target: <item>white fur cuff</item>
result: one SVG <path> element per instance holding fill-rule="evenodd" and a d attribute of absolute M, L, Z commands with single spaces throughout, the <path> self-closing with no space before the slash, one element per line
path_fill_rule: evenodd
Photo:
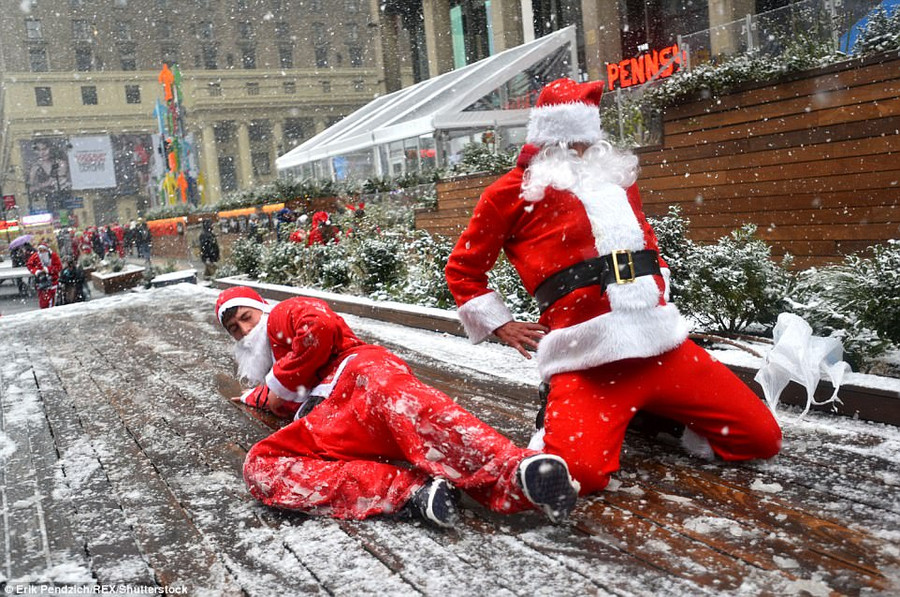
<path fill-rule="evenodd" d="M 514 319 L 511 312 L 496 292 L 492 291 L 486 294 L 476 297 L 463 304 L 458 310 L 459 317 L 471 342 L 477 344 L 487 338 L 497 328 Z"/>
<path fill-rule="evenodd" d="M 569 103 L 532 108 L 527 129 L 526 142 L 539 146 L 560 143 L 582 142 L 592 144 L 601 139 L 601 127 L 600 116 L 598 107 L 582 103 Z"/>
<path fill-rule="evenodd" d="M 307 388 L 301 386 L 295 391 L 290 390 L 280 382 L 274 373 L 274 369 L 270 371 L 266 376 L 266 384 L 276 395 L 284 400 L 292 402 L 304 402 L 308 394 Z"/>

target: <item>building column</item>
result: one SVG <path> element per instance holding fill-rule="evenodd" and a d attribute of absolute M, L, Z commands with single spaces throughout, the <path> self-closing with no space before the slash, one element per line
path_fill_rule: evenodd
<path fill-rule="evenodd" d="M 204 187 L 202 195 L 208 205 L 216 202 L 222 197 L 221 188 L 221 184 L 218 163 L 218 154 L 216 149 L 215 132 L 212 124 L 204 124 L 201 129 L 202 140 L 201 149 L 201 168 L 200 172 L 202 176 Z"/>
<path fill-rule="evenodd" d="M 400 51 L 398 33 L 399 22 L 400 17 L 389 12 L 383 13 L 380 6 L 380 0 L 369 0 L 370 24 L 367 34 L 373 35 L 375 39 L 373 44 L 375 53 L 374 63 L 381 66 L 383 71 L 384 91 L 390 93 L 402 88 Z"/>
<path fill-rule="evenodd" d="M 535 38 L 534 25 L 534 16 L 532 0 L 521 0 L 520 6 L 521 24 L 523 35 L 523 43 L 533 42 Z"/>
<path fill-rule="evenodd" d="M 284 143 L 283 122 L 280 120 L 274 120 L 272 127 L 272 135 L 274 151 L 276 156 L 277 157 L 293 148 L 284 147 Z"/>
<path fill-rule="evenodd" d="M 606 80 L 606 63 L 622 61 L 621 37 L 620 28 L 621 19 L 618 0 L 582 0 L 582 15 L 584 35 L 586 67 L 589 81 Z"/>
<path fill-rule="evenodd" d="M 248 124 L 244 122 L 239 122 L 237 131 L 238 151 L 238 180 L 239 188 L 243 190 L 251 187 L 253 183 L 251 153 Z"/>
<path fill-rule="evenodd" d="M 453 47 L 451 31 L 449 0 L 423 0 L 423 14 L 429 70 L 431 77 L 453 71 Z"/>
<path fill-rule="evenodd" d="M 494 53 L 499 53 L 507 49 L 521 45 L 524 41 L 524 37 L 521 5 L 519 0 L 492 0 L 490 9 L 491 13 L 492 34 Z"/>
<path fill-rule="evenodd" d="M 709 5 L 710 33 L 710 53 L 711 57 L 736 53 L 744 47 L 740 25 L 729 27 L 720 27 L 725 24 L 743 19 L 748 15 L 755 14 L 755 2 L 751 0 L 710 0 Z"/>

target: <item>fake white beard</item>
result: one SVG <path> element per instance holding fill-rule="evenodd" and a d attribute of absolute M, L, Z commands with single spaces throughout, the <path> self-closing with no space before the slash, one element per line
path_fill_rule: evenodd
<path fill-rule="evenodd" d="M 51 262 L 51 257 L 49 252 L 39 252 L 39 257 L 41 262 L 44 267 L 49 267 Z"/>
<path fill-rule="evenodd" d="M 590 146 L 581 157 L 572 149 L 563 144 L 545 146 L 531 161 L 524 174 L 521 192 L 521 196 L 525 201 L 536 202 L 543 198 L 545 189 L 549 187 L 564 191 L 570 191 L 577 187 L 590 188 L 600 183 L 612 183 L 626 189 L 636 182 L 638 170 L 638 158 L 634 154 L 614 148 L 609 142 L 602 140 Z"/>
<path fill-rule="evenodd" d="M 266 376 L 274 364 L 274 358 L 268 338 L 267 331 L 267 314 L 262 314 L 258 323 L 246 336 L 234 345 L 234 355 L 237 365 L 239 379 L 252 385 L 260 385 L 264 383 Z"/>

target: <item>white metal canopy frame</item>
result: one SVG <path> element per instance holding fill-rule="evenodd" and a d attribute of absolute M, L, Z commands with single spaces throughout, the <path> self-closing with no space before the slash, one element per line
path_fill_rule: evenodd
<path fill-rule="evenodd" d="M 278 158 L 276 164 L 280 176 L 292 176 L 309 171 L 320 177 L 340 179 L 348 176 L 347 170 L 360 177 L 396 174 L 396 147 L 403 148 L 406 160 L 411 155 L 417 159 L 402 165 L 403 172 L 420 169 L 419 159 L 427 147 L 436 158 L 437 165 L 446 165 L 451 138 L 488 130 L 499 131 L 521 128 L 524 134 L 530 108 L 544 84 L 561 77 L 577 78 L 576 36 L 574 25 L 533 41 L 378 98 Z"/>

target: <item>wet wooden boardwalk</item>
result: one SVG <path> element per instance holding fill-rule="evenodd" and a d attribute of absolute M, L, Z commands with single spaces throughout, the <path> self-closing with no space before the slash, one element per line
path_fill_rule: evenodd
<path fill-rule="evenodd" d="M 448 532 L 390 520 L 344 522 L 270 510 L 255 503 L 244 489 L 240 471 L 246 449 L 271 431 L 267 423 L 229 404 L 224 396 L 233 388 L 230 342 L 211 314 L 216 293 L 183 285 L 0 319 L 0 457 L 3 537 L 0 543 L 0 581 L 9 587 L 40 584 L 75 585 L 107 584 L 177 588 L 193 595 L 259 595 L 292 594 L 353 595 L 823 595 L 898 594 L 900 590 L 900 433 L 896 427 L 817 414 L 787 429 L 785 450 L 771 462 L 728 466 L 691 459 L 669 443 L 630 433 L 614 489 L 581 502 L 569 526 L 551 527 L 535 514 L 500 518 L 469 503 L 463 526 Z M 393 346 L 421 375 L 519 443 L 526 443 L 536 406 L 534 389 L 452 367 L 409 347 Z M 379 341 L 377 330 L 362 333 Z"/>

